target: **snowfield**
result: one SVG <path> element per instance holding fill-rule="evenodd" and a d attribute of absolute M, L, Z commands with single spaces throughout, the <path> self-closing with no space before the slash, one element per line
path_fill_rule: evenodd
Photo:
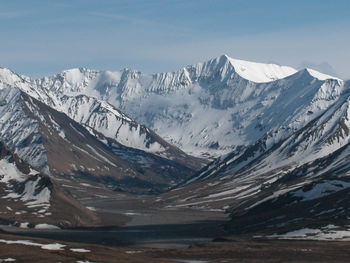
<path fill-rule="evenodd" d="M 350 241 L 350 229 L 342 229 L 339 227 L 332 225 L 328 225 L 324 227 L 319 229 L 305 228 L 293 231 L 283 234 L 275 234 L 268 237 L 274 238 L 283 239 L 295 239 L 308 240 L 341 241 Z"/>

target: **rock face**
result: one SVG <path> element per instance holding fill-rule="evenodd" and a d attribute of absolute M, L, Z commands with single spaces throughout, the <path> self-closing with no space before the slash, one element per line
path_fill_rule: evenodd
<path fill-rule="evenodd" d="M 67 227 L 98 224 L 100 220 L 94 213 L 84 207 L 60 187 L 55 180 L 37 171 L 10 151 L 4 145 L 0 143 L 0 193 L 1 197 L 0 201 L 1 205 L 0 211 L 1 215 L 0 220 L 1 224 L 12 224 L 24 228 L 31 227 L 44 222 L 56 227 Z"/>

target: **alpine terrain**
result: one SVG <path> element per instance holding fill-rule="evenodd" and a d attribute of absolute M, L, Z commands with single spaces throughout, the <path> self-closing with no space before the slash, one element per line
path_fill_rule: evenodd
<path fill-rule="evenodd" d="M 85 235 L 80 232 L 67 232 L 77 240 L 92 243 L 107 239 L 117 243 L 124 239 L 133 244 L 166 243 L 171 235 L 172 244 L 184 240 L 205 240 L 218 236 L 249 235 L 256 238 L 287 239 L 350 240 L 349 220 L 350 216 L 350 82 L 309 69 L 298 70 L 285 66 L 244 61 L 223 55 L 208 61 L 185 67 L 175 72 L 148 74 L 129 69 L 118 71 L 99 71 L 83 68 L 66 70 L 56 75 L 35 79 L 18 74 L 6 68 L 0 69 L 0 189 L 1 199 L 0 219 L 3 224 L 23 228 L 55 228 L 55 239 L 67 240 L 67 233 L 56 228 L 114 226 L 122 227 L 109 231 Z M 53 238 L 54 232 L 35 234 L 40 236 Z"/>

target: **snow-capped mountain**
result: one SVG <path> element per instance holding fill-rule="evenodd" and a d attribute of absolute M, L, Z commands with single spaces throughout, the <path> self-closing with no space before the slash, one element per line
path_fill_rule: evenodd
<path fill-rule="evenodd" d="M 24 76 L 21 76 L 7 69 L 0 69 L 0 84 L 6 85 L 20 89 L 25 93 L 56 110 L 64 113 L 74 120 L 90 130 L 94 130 L 102 134 L 108 138 L 114 139 L 119 143 L 126 146 L 157 154 L 162 157 L 187 163 L 191 166 L 191 159 L 179 149 L 168 143 L 147 127 L 139 124 L 111 105 L 104 101 L 84 95 L 66 95 L 66 91 L 62 93 L 55 90 L 55 86 L 65 85 L 65 79 L 58 78 L 53 82 L 46 78 L 39 80 L 34 80 Z M 191 167 L 198 167 L 196 163 Z"/>
<path fill-rule="evenodd" d="M 64 94 L 68 96 L 84 95 L 106 101 L 126 113 L 134 119 L 152 129 L 169 142 L 177 146 L 186 152 L 198 156 L 218 156 L 251 144 L 268 132 L 276 128 L 289 125 L 293 122 L 301 127 L 303 123 L 297 124 L 297 118 L 304 114 L 305 109 L 312 101 L 321 98 L 322 102 L 326 100 L 321 97 L 334 90 L 334 97 L 342 91 L 342 81 L 309 69 L 298 72 L 290 67 L 237 60 L 224 55 L 206 62 L 188 66 L 176 72 L 171 72 L 149 75 L 137 71 L 126 69 L 119 72 L 97 71 L 86 69 L 74 69 L 65 71 L 60 74 L 35 81 L 46 92 L 53 91 L 57 94 Z M 337 97 L 323 104 L 315 102 L 312 116 L 303 120 L 305 123 L 322 112 L 321 108 L 331 104 Z M 289 103 L 289 95 L 296 104 Z M 281 114 L 280 106 L 287 107 Z M 299 115 L 295 114 L 294 110 L 299 111 Z M 300 95 L 304 99 L 297 99 Z"/>
<path fill-rule="evenodd" d="M 0 90 L 0 114 L 0 126 L 1 130 L 0 139 L 13 152 L 36 169 L 48 175 L 61 178 L 75 176 L 89 180 L 103 183 L 111 188 L 134 192 L 152 192 L 166 189 L 170 185 L 178 183 L 195 172 L 191 167 L 195 167 L 201 163 L 194 163 L 195 159 L 188 156 L 176 148 L 170 146 L 166 151 L 172 160 L 141 150 L 125 146 L 114 139 L 107 137 L 88 126 L 83 126 L 70 118 L 66 114 L 57 111 L 27 94 L 18 88 L 3 83 Z M 162 141 L 157 135 L 147 132 L 153 136 L 155 140 Z M 131 131 L 129 136 L 132 141 L 136 135 Z M 80 96 L 84 99 L 88 97 Z"/>
<path fill-rule="evenodd" d="M 350 138 L 349 128 L 350 110 L 350 83 L 327 79 L 318 92 L 318 96 L 311 101 L 300 115 L 287 126 L 283 126 L 269 132 L 255 143 L 221 157 L 201 171 L 181 188 L 175 189 L 164 197 L 169 201 L 173 201 L 173 206 L 194 206 L 206 209 L 226 209 L 232 213 L 232 228 L 241 231 L 289 230 L 297 227 L 318 226 L 325 226 L 329 224 L 344 226 L 350 213 L 348 206 L 350 186 L 349 182 Z M 308 69 L 300 73 L 302 77 L 313 77 Z M 293 96 L 288 96 L 290 104 L 298 105 L 297 101 L 293 101 Z M 296 100 L 302 98 L 298 92 L 294 91 Z M 283 108 L 288 107 L 286 100 Z M 336 88 L 327 90 L 331 86 Z M 180 195 L 181 199 L 175 197 Z"/>
<path fill-rule="evenodd" d="M 311 69 L 297 70 L 289 67 L 236 60 L 224 55 L 206 62 L 188 66 L 178 71 L 151 75 L 128 69 L 119 72 L 97 71 L 82 68 L 69 70 L 53 76 L 35 80 L 14 73 L 6 69 L 0 70 L 0 110 L 1 140 L 21 158 L 37 169 L 66 180 L 73 175 L 81 179 L 99 182 L 114 190 L 141 193 L 154 193 L 175 185 L 190 177 L 181 186 L 163 195 L 162 199 L 168 206 L 227 210 L 233 214 L 233 224 L 238 225 L 250 216 L 265 217 L 271 203 L 278 202 L 282 207 L 272 213 L 277 217 L 286 216 L 283 205 L 295 205 L 296 210 L 312 209 L 315 219 L 317 213 L 324 215 L 327 207 L 313 208 L 317 201 L 326 198 L 335 198 L 340 206 L 331 208 L 341 210 L 345 201 L 338 199 L 340 192 L 349 189 L 348 171 L 350 128 L 350 83 Z M 207 157 L 219 156 L 216 160 L 191 177 L 203 162 L 180 151 Z M 296 213 L 294 218 L 288 215 L 290 220 L 300 220 L 301 214 Z"/>
<path fill-rule="evenodd" d="M 290 135 L 285 138 L 282 134 L 289 130 L 284 127 L 268 134 L 250 146 L 221 157 L 209 165 L 186 183 L 200 183 L 214 181 L 197 190 L 199 194 L 198 198 L 206 198 L 205 192 L 210 196 L 209 200 L 213 201 L 224 198 L 235 199 L 236 193 L 245 192 L 252 198 L 261 191 L 261 186 L 265 190 L 272 185 L 288 178 L 302 180 L 305 185 L 329 171 L 340 169 L 338 173 L 347 171 L 346 160 L 349 156 L 347 149 L 350 141 L 348 123 L 350 111 L 349 106 L 350 90 L 346 89 L 335 103 L 327 109 L 324 113 L 301 128 L 296 130 Z M 192 194 L 192 200 L 197 199 Z M 298 182 L 297 187 L 303 186 Z M 284 189 L 281 185 L 277 189 Z"/>

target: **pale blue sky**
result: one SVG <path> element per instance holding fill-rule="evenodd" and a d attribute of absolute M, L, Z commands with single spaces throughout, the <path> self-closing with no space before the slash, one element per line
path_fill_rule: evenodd
<path fill-rule="evenodd" d="M 0 66 L 10 68 L 20 73 L 35 77 L 55 73 L 68 68 L 79 67 L 116 70 L 126 67 L 148 72 L 155 72 L 175 70 L 186 65 L 206 60 L 225 53 L 232 57 L 254 61 L 271 62 L 294 66 L 312 64 L 329 63 L 341 78 L 350 78 L 350 54 L 349 50 L 350 36 L 350 0 L 344 0 L 213 0 L 50 0 L 13 0 L 1 1 L 0 14 Z"/>

